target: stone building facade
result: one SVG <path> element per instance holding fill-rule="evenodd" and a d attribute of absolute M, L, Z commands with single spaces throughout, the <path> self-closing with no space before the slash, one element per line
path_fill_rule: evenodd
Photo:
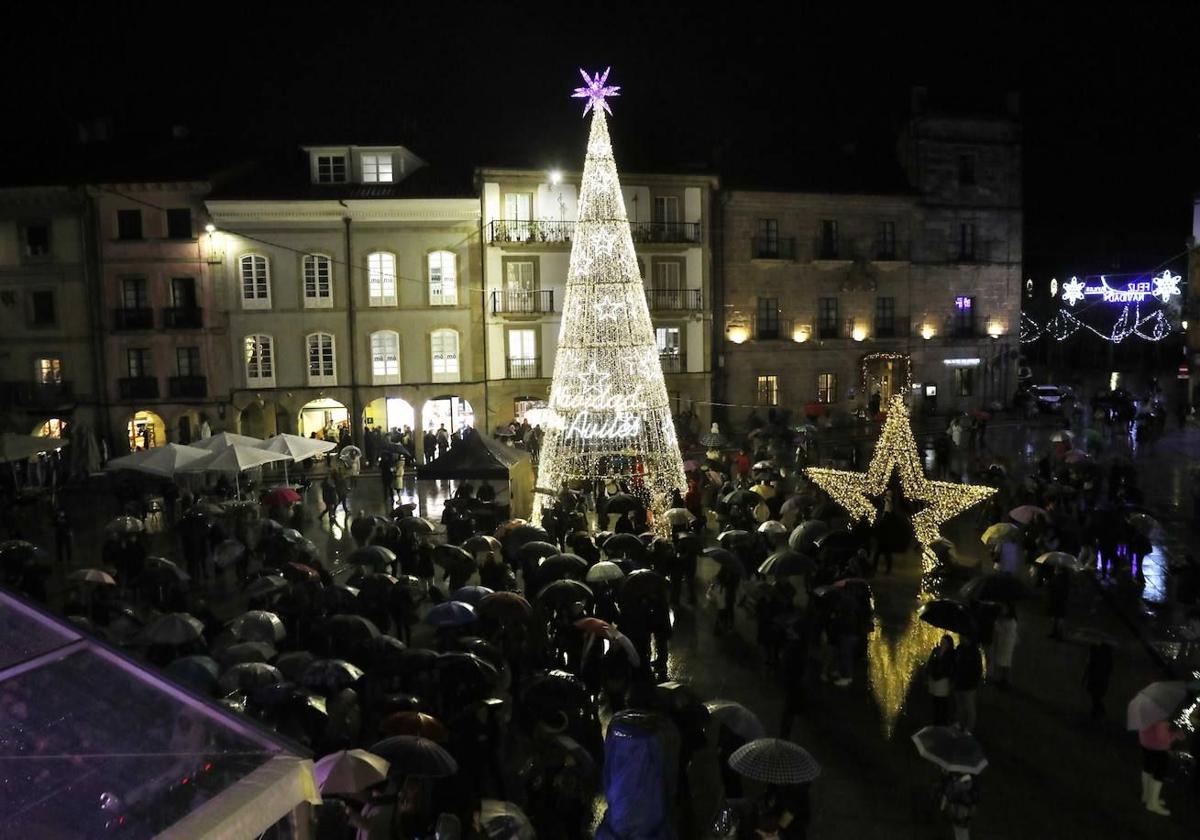
<path fill-rule="evenodd" d="M 574 228 L 581 173 L 488 168 L 476 172 L 481 204 L 484 277 L 489 429 L 523 416 L 525 410 L 548 399 Z M 712 175 L 621 174 L 626 207 L 673 411 L 687 432 L 705 429 L 711 413 L 714 306 L 714 283 L 711 221 L 718 182 Z"/>
<path fill-rule="evenodd" d="M 909 188 L 882 194 L 729 191 L 722 196 L 723 355 L 718 401 L 730 404 L 727 415 L 735 424 L 772 406 L 791 409 L 798 415 L 844 417 L 868 406 L 875 392 L 882 400 L 902 389 L 912 395 L 918 411 L 963 411 L 1007 402 L 1015 388 L 1021 296 L 1021 160 L 1019 126 L 1011 117 L 965 119 L 918 112 L 903 132 L 897 148 Z"/>

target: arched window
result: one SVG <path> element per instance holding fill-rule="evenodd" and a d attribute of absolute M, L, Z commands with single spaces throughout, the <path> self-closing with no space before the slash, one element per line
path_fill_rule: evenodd
<path fill-rule="evenodd" d="M 373 384 L 400 384 L 401 380 L 400 359 L 400 342 L 398 332 L 385 330 L 372 333 L 370 337 L 371 344 Z"/>
<path fill-rule="evenodd" d="M 433 382 L 458 382 L 460 378 L 459 349 L 459 336 L 457 331 L 450 329 L 435 330 L 431 335 L 431 370 Z"/>
<path fill-rule="evenodd" d="M 244 337 L 244 353 L 247 387 L 274 387 L 275 383 L 273 360 L 273 338 L 268 335 L 261 334 Z"/>
<path fill-rule="evenodd" d="M 304 296 L 304 308 L 332 308 L 332 261 L 329 256 L 322 254 L 305 254 L 302 261 Z"/>
<path fill-rule="evenodd" d="M 336 373 L 334 335 L 326 333 L 313 333 L 306 337 L 308 360 L 308 385 L 313 386 L 336 385 Z"/>
<path fill-rule="evenodd" d="M 258 254 L 248 254 L 240 257 L 240 269 L 242 304 L 242 309 L 271 309 L 270 271 L 269 262 L 265 256 Z"/>
<path fill-rule="evenodd" d="M 369 306 L 395 306 L 397 302 L 396 258 L 394 254 L 383 252 L 376 252 L 367 255 L 368 275 L 368 299 Z"/>
<path fill-rule="evenodd" d="M 446 251 L 436 251 L 428 254 L 429 303 L 434 306 L 456 306 L 458 302 L 457 289 L 456 255 L 452 252 Z"/>

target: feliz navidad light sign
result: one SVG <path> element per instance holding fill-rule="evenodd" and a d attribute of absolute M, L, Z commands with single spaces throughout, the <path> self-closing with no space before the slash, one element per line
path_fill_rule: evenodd
<path fill-rule="evenodd" d="M 1061 286 L 1061 298 L 1069 307 L 1090 297 L 1095 297 L 1104 302 L 1126 304 L 1141 304 L 1152 298 L 1156 298 L 1166 305 L 1172 297 L 1180 297 L 1182 293 L 1180 288 L 1181 276 L 1165 270 L 1159 275 L 1131 281 L 1122 286 L 1111 284 L 1106 276 L 1100 275 L 1098 283 L 1081 281 L 1078 277 L 1073 277 Z"/>

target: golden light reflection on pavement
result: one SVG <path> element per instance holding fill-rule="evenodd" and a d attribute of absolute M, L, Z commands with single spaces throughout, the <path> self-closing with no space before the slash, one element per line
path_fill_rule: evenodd
<path fill-rule="evenodd" d="M 903 709 L 914 677 L 937 642 L 945 631 L 920 621 L 916 614 L 918 604 L 914 604 L 912 612 L 898 635 L 881 628 L 871 635 L 867 649 L 868 678 L 871 691 L 879 710 L 885 737 L 891 738 L 900 713 Z"/>

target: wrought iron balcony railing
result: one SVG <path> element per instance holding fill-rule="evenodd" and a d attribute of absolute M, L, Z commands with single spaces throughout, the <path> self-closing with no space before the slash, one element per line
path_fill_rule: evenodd
<path fill-rule="evenodd" d="M 702 307 L 701 289 L 666 289 L 652 288 L 646 290 L 647 300 L 651 311 L 699 311 Z"/>
<path fill-rule="evenodd" d="M 496 290 L 491 292 L 492 304 L 492 310 L 494 314 L 520 314 L 524 315 L 554 312 L 554 290 Z"/>
<path fill-rule="evenodd" d="M 118 308 L 113 310 L 114 320 L 114 330 L 148 330 L 154 328 L 154 314 L 152 308 Z"/>

